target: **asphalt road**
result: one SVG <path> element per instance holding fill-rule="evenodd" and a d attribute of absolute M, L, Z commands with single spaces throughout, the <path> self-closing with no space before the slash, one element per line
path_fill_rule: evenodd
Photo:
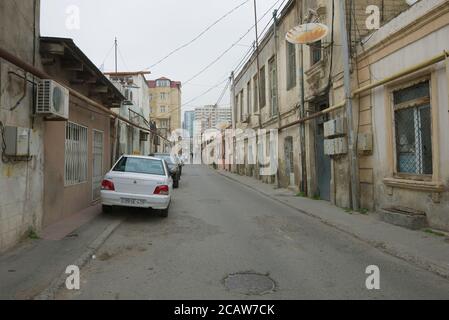
<path fill-rule="evenodd" d="M 180 188 L 175 191 L 174 200 L 167 219 L 157 217 L 153 213 L 136 210 L 122 209 L 112 214 L 125 217 L 125 221 L 111 236 L 100 249 L 95 257 L 81 271 L 81 289 L 77 291 L 59 290 L 57 299 L 348 299 L 449 299 L 449 281 L 381 252 L 358 240 L 270 199 L 205 167 L 193 166 L 184 168 Z M 368 290 L 365 285 L 366 277 L 365 271 L 368 265 L 377 265 L 380 271 L 380 290 Z M 250 272 L 266 276 L 251 282 L 236 280 L 232 286 L 225 286 L 227 275 Z M 270 278 L 275 282 L 275 289 L 256 293 L 252 290 L 246 291 L 249 283 L 254 288 L 264 287 Z"/>

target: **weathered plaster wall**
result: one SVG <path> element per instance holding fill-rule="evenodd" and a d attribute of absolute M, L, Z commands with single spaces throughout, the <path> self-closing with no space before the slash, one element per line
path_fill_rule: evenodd
<path fill-rule="evenodd" d="M 84 102 L 70 95 L 71 100 L 69 121 L 88 128 L 88 158 L 87 181 L 76 185 L 64 186 L 65 155 L 65 122 L 46 122 L 45 127 L 45 199 L 44 207 L 45 211 L 43 225 L 46 226 L 73 214 L 89 208 L 93 204 L 92 181 L 93 157 L 92 153 L 93 149 L 93 129 L 103 132 L 103 173 L 105 173 L 111 168 L 110 149 L 110 123 L 109 116 L 90 111 L 90 107 Z"/>
<path fill-rule="evenodd" d="M 434 171 L 433 181 L 443 183 L 446 187 L 446 191 L 441 194 L 439 202 L 434 201 L 430 192 L 387 187 L 382 180 L 392 176 L 392 147 L 389 141 L 389 130 L 384 130 L 388 124 L 389 118 L 387 101 L 388 87 L 381 87 L 375 90 L 373 96 L 373 125 L 375 149 L 374 153 L 375 163 L 373 167 L 374 172 L 376 209 L 386 206 L 399 205 L 421 210 L 427 213 L 428 219 L 432 226 L 444 229 L 449 229 L 449 199 L 447 188 L 449 181 L 449 146 L 446 139 L 449 135 L 448 92 L 448 80 L 444 63 L 440 63 L 424 71 L 424 74 L 431 75 L 432 86 L 436 91 L 432 98 L 433 127 L 437 126 L 437 135 L 433 135 L 432 138 L 438 147 L 439 153 L 434 152 L 433 161 L 438 163 L 439 174 Z M 449 24 L 426 35 L 407 45 L 377 60 L 370 68 L 374 79 L 381 79 L 401 70 L 428 59 L 440 53 L 449 48 Z M 449 14 L 446 14 L 446 22 L 449 22 Z M 437 24 L 437 19 L 432 22 Z"/>
<path fill-rule="evenodd" d="M 32 129 L 32 136 L 36 154 L 30 162 L 5 163 L 0 161 L 0 252 L 10 248 L 20 240 L 27 232 L 31 228 L 38 231 L 41 227 L 41 222 L 43 211 L 43 126 L 40 118 L 32 118 L 33 106 L 33 85 L 27 85 L 26 97 L 14 111 L 10 111 L 23 94 L 23 80 L 8 73 L 12 71 L 23 75 L 23 71 L 4 60 L 0 60 L 0 121 L 6 126 L 18 126 Z M 39 10 L 40 2 L 31 0 L 16 1 L 10 0 L 1 0 L 0 5 L 0 47 L 4 48 L 30 64 L 34 64 L 39 67 L 40 63 L 38 46 L 39 24 Z M 36 21 L 35 29 L 32 24 Z M 30 75 L 28 79 L 33 79 Z"/>

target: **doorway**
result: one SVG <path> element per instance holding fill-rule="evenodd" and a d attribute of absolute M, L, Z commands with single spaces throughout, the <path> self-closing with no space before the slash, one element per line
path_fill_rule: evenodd
<path fill-rule="evenodd" d="M 101 189 L 101 184 L 103 177 L 103 140 L 104 136 L 103 131 L 93 130 L 93 135 L 92 140 L 93 138 L 92 170 L 92 199 L 97 201 L 100 197 Z"/>
<path fill-rule="evenodd" d="M 289 186 L 294 186 L 295 184 L 294 168 L 293 155 L 293 137 L 289 136 L 284 139 L 285 170 L 285 173 L 288 180 Z"/>
<path fill-rule="evenodd" d="M 316 169 L 318 195 L 320 199 L 330 201 L 330 194 L 331 172 L 331 158 L 324 153 L 324 124 L 328 119 L 328 115 L 324 115 L 314 120 L 316 121 L 315 138 L 315 147 Z M 316 111 L 321 111 L 329 107 L 327 98 L 317 103 Z"/>

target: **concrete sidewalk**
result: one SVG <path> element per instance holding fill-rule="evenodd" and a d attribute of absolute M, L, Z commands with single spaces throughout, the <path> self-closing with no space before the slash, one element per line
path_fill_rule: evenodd
<path fill-rule="evenodd" d="M 341 209 L 325 201 L 299 197 L 289 189 L 276 189 L 273 185 L 264 183 L 251 177 L 237 175 L 224 170 L 218 170 L 217 173 L 227 178 L 244 185 L 274 200 L 282 203 L 302 213 L 315 218 L 326 224 L 335 228 L 371 245 L 384 252 L 449 279 L 449 238 L 424 231 L 413 231 L 389 224 L 379 220 L 377 214 L 373 213 L 363 214 Z"/>
<path fill-rule="evenodd" d="M 122 217 L 112 214 L 107 216 L 103 215 L 94 215 L 88 213 L 84 216 L 73 217 L 58 223 L 57 226 L 43 231 L 40 239 L 27 239 L 16 247 L 0 256 L 0 299 L 4 300 L 17 299 L 53 299 L 53 292 L 65 281 L 63 276 L 67 266 L 72 264 L 80 267 L 91 258 L 96 249 L 103 243 L 122 221 Z M 61 230 L 72 231 L 61 238 Z M 76 230 L 71 229 L 76 226 Z"/>

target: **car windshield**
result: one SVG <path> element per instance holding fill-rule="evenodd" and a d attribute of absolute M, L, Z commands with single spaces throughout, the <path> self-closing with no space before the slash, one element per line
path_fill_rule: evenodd
<path fill-rule="evenodd" d="M 165 172 L 163 164 L 161 160 L 155 159 L 136 158 L 130 157 L 123 157 L 116 165 L 113 170 L 114 171 L 119 172 L 140 173 L 144 174 L 161 175 L 161 176 L 165 175 Z"/>
<path fill-rule="evenodd" d="M 155 157 L 161 159 L 165 160 L 166 161 L 168 165 L 172 165 L 175 164 L 174 160 L 171 156 L 170 154 L 156 154 Z"/>

